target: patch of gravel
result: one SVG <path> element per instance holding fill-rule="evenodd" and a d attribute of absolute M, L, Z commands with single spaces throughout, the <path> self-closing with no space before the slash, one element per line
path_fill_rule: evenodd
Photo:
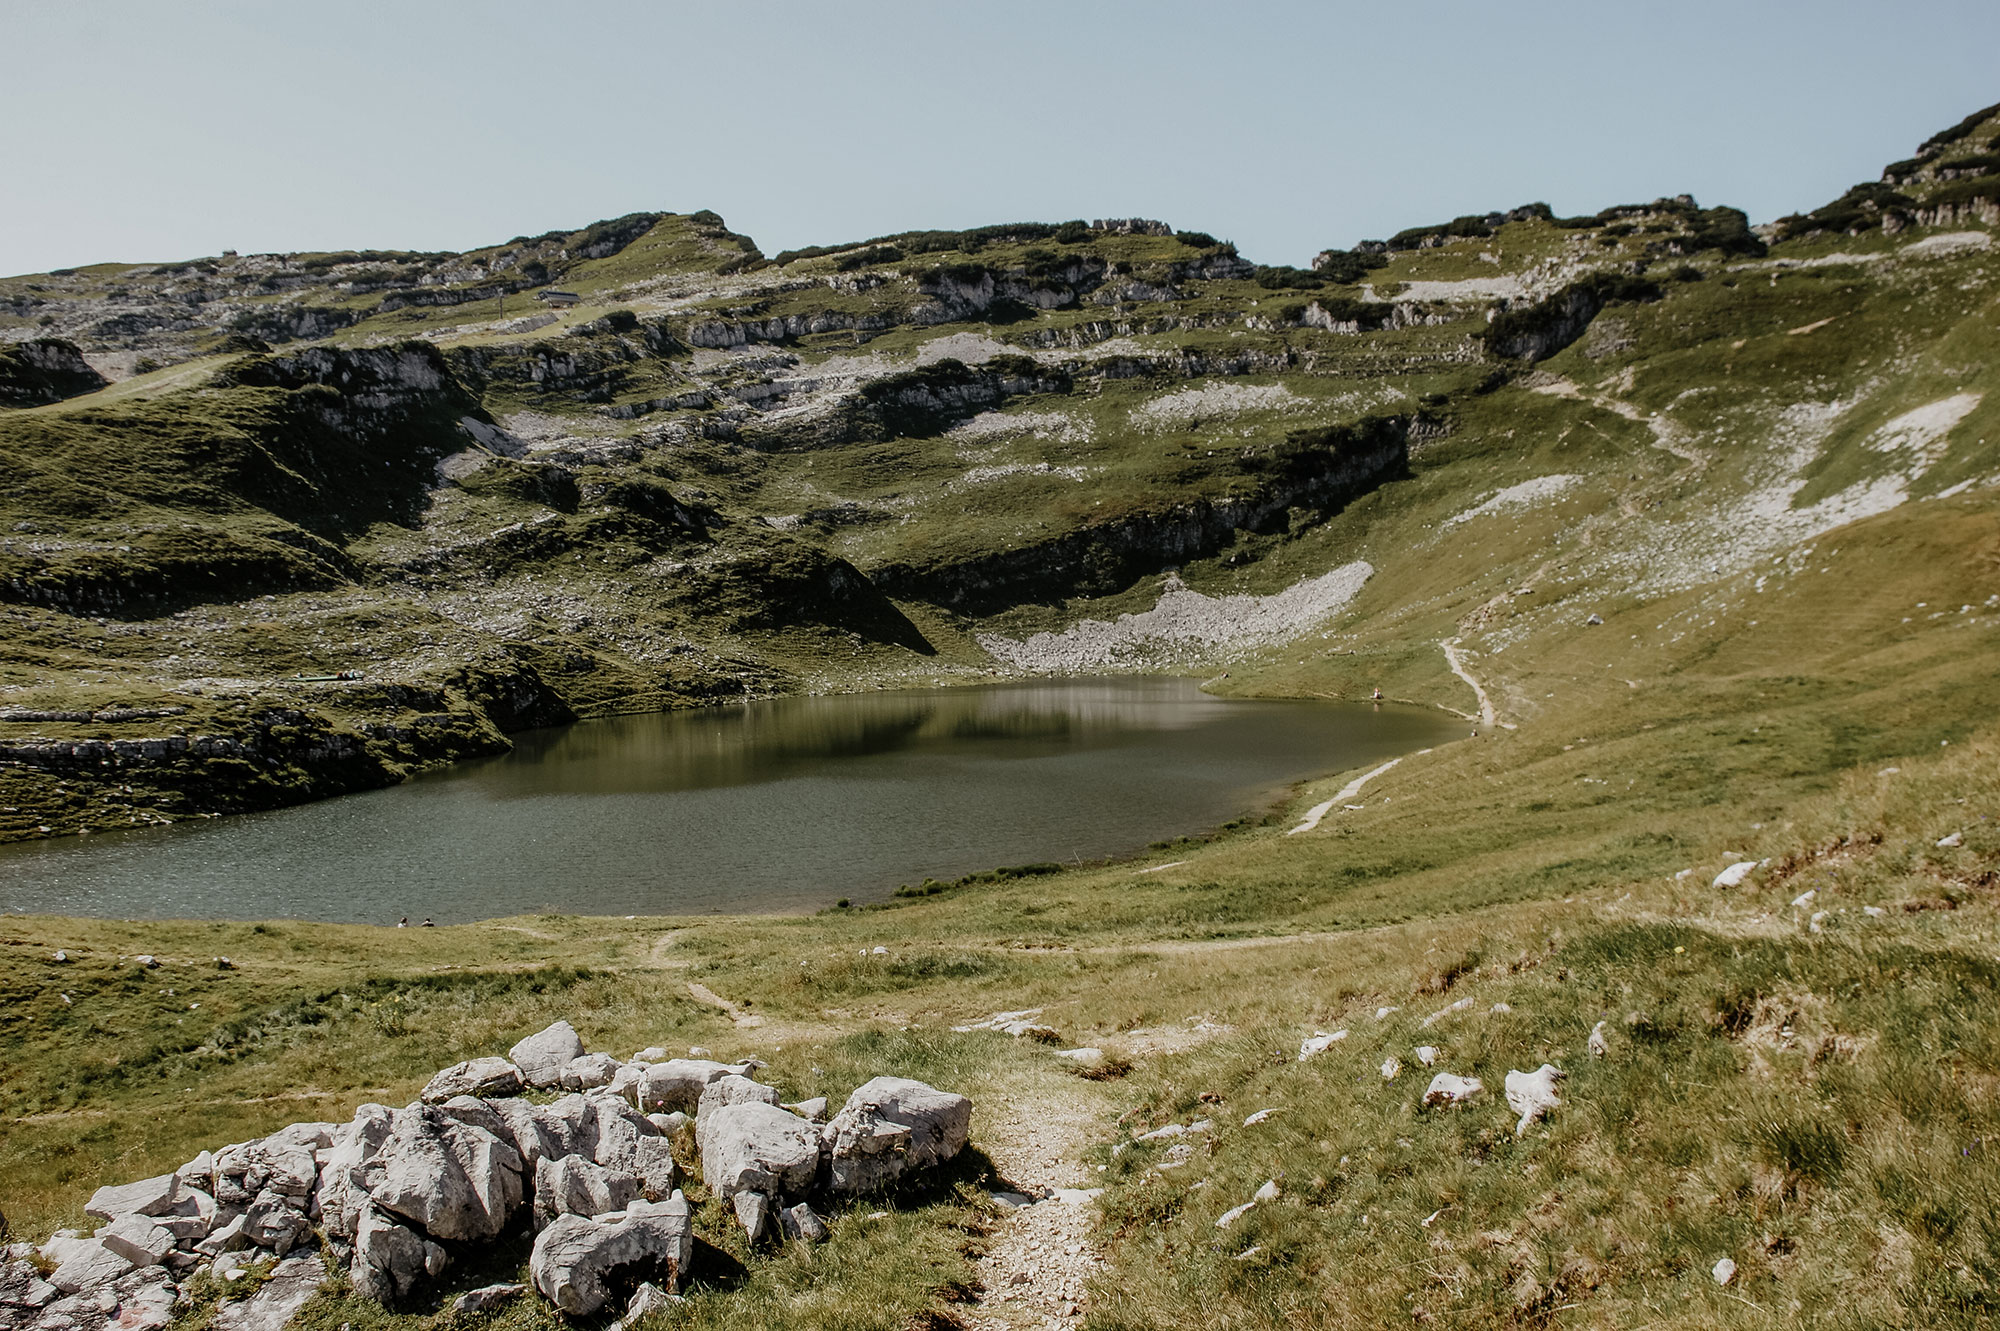
<path fill-rule="evenodd" d="M 1155 431 L 1184 429 L 1230 419 L 1252 411 L 1300 411 L 1313 404 L 1281 385 L 1265 386 L 1221 383 L 1180 390 L 1154 398 L 1132 409 L 1130 416 L 1135 426 Z"/>
<path fill-rule="evenodd" d="M 1906 257 L 1930 258 L 1947 257 L 1977 251 L 1983 251 L 1993 247 L 1993 238 L 1986 232 L 1967 231 L 1938 234 L 1916 241 L 1904 247 L 1900 253 Z"/>
<path fill-rule="evenodd" d="M 1021 1190 L 1014 1197 L 1031 1202 L 1000 1218 L 987 1251 L 976 1263 L 979 1300 L 966 1309 L 965 1325 L 973 1331 L 1023 1331 L 1027 1328 L 1079 1325 L 1088 1308 L 1088 1284 L 1104 1266 L 1095 1235 L 1098 1210 L 1086 1197 L 1098 1180 L 1079 1163 L 1079 1155 L 1105 1128 L 1087 1096 L 1031 1100 L 988 1128 L 982 1140 L 1007 1186 Z"/>
<path fill-rule="evenodd" d="M 1022 354 L 1021 349 L 1002 342 L 990 336 L 976 333 L 960 332 L 932 339 L 922 345 L 916 355 L 916 364 L 920 366 L 930 365 L 945 359 L 955 359 L 970 366 L 1000 356 Z"/>
<path fill-rule="evenodd" d="M 1978 406 L 1982 399 L 1979 393 L 1961 393 L 1916 408 L 1886 423 L 1874 432 L 1864 446 L 1876 452 L 1909 454 L 1920 469 L 1926 470 L 1943 456 L 1945 436 Z"/>
<path fill-rule="evenodd" d="M 1583 478 L 1573 474 L 1555 474 L 1531 479 L 1498 491 L 1480 503 L 1451 517 L 1442 526 L 1447 529 L 1475 518 L 1508 510 L 1528 507 L 1561 494 Z"/>
<path fill-rule="evenodd" d="M 946 434 L 956 444 L 977 444 L 1018 437 L 1026 437 L 1073 444 L 1088 443 L 1092 437 L 1089 421 L 1054 411 L 1029 411 L 1010 413 L 987 411 L 957 425 Z"/>
<path fill-rule="evenodd" d="M 977 641 L 993 656 L 1017 668 L 1045 672 L 1083 671 L 1097 668 L 1161 666 L 1215 658 L 1300 637 L 1346 606 L 1375 572 L 1371 564 L 1357 560 L 1318 577 L 1305 579 L 1271 596 L 1237 595 L 1210 597 L 1189 588 L 1172 576 L 1153 609 L 1111 621 L 1084 620 L 1059 633 L 1039 633 L 1025 640 L 982 634 Z"/>

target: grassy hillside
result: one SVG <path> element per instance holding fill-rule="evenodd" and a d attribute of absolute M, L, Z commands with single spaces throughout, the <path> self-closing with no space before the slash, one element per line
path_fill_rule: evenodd
<path fill-rule="evenodd" d="M 1464 219 L 1323 259 L 1320 273 L 1258 268 L 1206 237 L 1029 225 L 901 236 L 767 260 L 711 216 L 630 219 L 463 256 L 261 256 L 0 282 L 27 332 L 72 337 L 116 384 L 1 416 L 0 836 L 49 834 L 307 798 L 500 746 L 519 724 L 727 696 L 1110 666 L 1052 632 L 1151 608 L 1169 587 L 1266 597 L 1359 560 L 1374 570 L 1352 602 L 1277 646 L 1136 640 L 1117 668 L 1199 669 L 1230 693 L 1356 698 L 1372 688 L 1466 716 L 1466 740 L 1406 759 L 1304 833 L 1298 818 L 1358 774 L 1329 773 L 1273 818 L 1124 862 L 788 919 L 505 920 L 438 930 L 30 919 L 0 921 L 0 1207 L 23 1234 L 75 1223 L 91 1187 L 171 1168 L 198 1148 L 412 1094 L 430 1072 L 568 1016 L 594 1049 L 695 1046 L 758 1058 L 788 1095 L 842 1094 L 878 1070 L 925 1077 L 974 1096 L 977 1156 L 937 1193 L 839 1217 L 828 1248 L 750 1253 L 700 1189 L 702 1235 L 722 1251 L 672 1325 L 1020 1326 L 1051 1310 L 1000 1279 L 1027 1232 L 985 1189 L 1057 1178 L 1095 1187 L 1081 1325 L 1985 1325 L 2000 1294 L 1987 1145 L 2000 1131 L 1992 1025 L 2000 801 L 2000 253 L 1990 110 L 1827 207 L 1751 234 L 1740 215 L 1675 199 L 1564 220 L 1537 208 Z M 63 750 L 177 733 L 230 739 L 244 763 L 132 762 L 111 777 Z M 1093 1081 L 1036 1044 L 951 1027 L 1023 1007 L 1110 1059 Z M 192 284 L 263 331 L 151 326 L 141 296 Z M 410 1328 L 460 1319 L 427 1308 L 392 1317 L 333 1288 L 306 1309 L 305 1325 Z M 1501 1085 L 1547 1061 L 1565 1071 L 1561 1107 L 1517 1136 Z M 1485 1095 L 1458 1109 L 1419 1104 L 1434 1070 L 1480 1077 Z M 583 301 L 528 329 L 525 294 L 547 281 Z M 1114 1150 L 1142 1130 L 1201 1118 L 1213 1129 Z M 368 678 L 338 685 L 288 679 L 356 665 Z M 1301 1040 L 1344 1028 L 1344 1040 L 1302 1062 Z M 1740 859 L 1760 865 L 1736 888 L 1710 884 Z M 1279 1196 L 1215 1226 L 1269 1180 Z"/>

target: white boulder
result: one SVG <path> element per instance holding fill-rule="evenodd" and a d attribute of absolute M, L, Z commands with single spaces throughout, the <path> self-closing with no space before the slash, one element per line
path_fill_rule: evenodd
<path fill-rule="evenodd" d="M 522 1079 L 531 1087 L 553 1087 L 559 1084 L 564 1067 L 584 1054 L 584 1047 L 574 1028 L 566 1021 L 559 1020 L 540 1032 L 524 1039 L 512 1047 L 507 1058 L 519 1069 Z"/>
<path fill-rule="evenodd" d="M 578 1318 L 597 1314 L 609 1300 L 612 1282 L 640 1278 L 657 1279 L 667 1291 L 675 1290 L 691 1259 L 693 1239 L 687 1203 L 678 1193 L 663 1203 L 636 1202 L 625 1212 L 594 1218 L 572 1215 L 561 1216 L 538 1234 L 530 1258 L 530 1274 L 536 1288 L 562 1312 Z"/>
<path fill-rule="evenodd" d="M 458 1096 L 503 1097 L 517 1095 L 523 1086 L 520 1070 L 505 1058 L 485 1057 L 461 1062 L 438 1072 L 424 1088 L 420 1096 L 424 1103 L 438 1104 Z"/>

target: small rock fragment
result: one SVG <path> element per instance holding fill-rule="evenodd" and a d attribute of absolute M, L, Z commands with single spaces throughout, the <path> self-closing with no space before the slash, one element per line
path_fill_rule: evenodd
<path fill-rule="evenodd" d="M 1606 1022 L 1601 1020 L 1593 1027 L 1588 1040 L 1588 1050 L 1591 1057 L 1596 1058 L 1606 1057 L 1608 1053 L 1608 1040 L 1606 1034 Z"/>
<path fill-rule="evenodd" d="M 1938 840 L 1935 844 L 1939 848 L 1957 848 L 1963 844 L 1963 836 L 1961 832 L 1954 832 Z"/>
<path fill-rule="evenodd" d="M 1545 1063 L 1534 1073 L 1509 1070 L 1505 1079 L 1505 1098 L 1510 1107 L 1520 1116 L 1516 1130 L 1517 1137 L 1523 1135 L 1530 1124 L 1561 1105 L 1555 1085 L 1567 1075 L 1553 1066 Z"/>
<path fill-rule="evenodd" d="M 1400 1073 L 1402 1066 L 1399 1057 L 1392 1055 L 1385 1059 L 1380 1068 L 1381 1074 L 1385 1080 L 1394 1080 Z"/>
<path fill-rule="evenodd" d="M 1422 1104 L 1427 1107 L 1442 1105 L 1456 1105 L 1466 1102 L 1484 1089 L 1481 1080 L 1448 1073 L 1439 1073 L 1433 1078 L 1422 1099 Z"/>
<path fill-rule="evenodd" d="M 1260 1186 L 1253 1195 L 1253 1201 L 1260 1202 L 1275 1202 L 1281 1195 L 1280 1185 L 1274 1180 L 1268 1180 L 1264 1185 Z"/>
<path fill-rule="evenodd" d="M 1323 1052 L 1347 1038 L 1348 1032 L 1344 1029 L 1330 1033 L 1316 1030 L 1312 1035 L 1303 1040 L 1299 1048 L 1298 1061 L 1305 1061 Z"/>
<path fill-rule="evenodd" d="M 1248 1127 L 1256 1125 L 1266 1121 L 1281 1111 L 1276 1107 L 1259 1110 L 1249 1115 L 1243 1121 L 1243 1126 Z"/>
<path fill-rule="evenodd" d="M 1416 1047 L 1414 1051 L 1416 1057 L 1424 1066 L 1433 1066 L 1441 1051 L 1435 1046 L 1424 1045 Z"/>
<path fill-rule="evenodd" d="M 1737 1264 L 1730 1258 L 1725 1256 L 1717 1261 L 1712 1268 L 1711 1273 L 1714 1282 L 1719 1286 L 1726 1286 L 1732 1282 L 1737 1270 Z"/>
<path fill-rule="evenodd" d="M 1712 881 L 1712 886 L 1719 888 L 1734 888 L 1740 886 L 1757 866 L 1755 861 L 1742 860 L 1732 864 L 1719 873 Z"/>
<path fill-rule="evenodd" d="M 451 1305 L 452 1311 L 458 1313 L 476 1313 L 488 1311 L 519 1298 L 526 1293 L 527 1286 L 523 1284 L 507 1284 L 503 1283 L 484 1286 L 467 1292 L 457 1297 Z"/>
<path fill-rule="evenodd" d="M 1253 1209 L 1256 1203 L 1253 1201 L 1244 1203 L 1225 1212 L 1215 1222 L 1215 1227 L 1221 1229 L 1229 1228 L 1239 1218 Z"/>

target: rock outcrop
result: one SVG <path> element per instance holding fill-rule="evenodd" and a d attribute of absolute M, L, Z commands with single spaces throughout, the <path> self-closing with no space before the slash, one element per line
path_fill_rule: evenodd
<path fill-rule="evenodd" d="M 92 1236 L 65 1231 L 39 1250 L 53 1268 L 45 1279 L 12 1248 L 0 1264 L 0 1325 L 34 1331 L 154 1331 L 170 1321 L 180 1279 L 205 1270 L 219 1279 L 284 1258 L 272 1278 L 274 1317 L 294 1313 L 327 1271 L 313 1244 L 344 1265 L 355 1291 L 390 1308 L 409 1307 L 433 1296 L 455 1260 L 468 1260 L 481 1245 L 535 1233 L 529 1268 L 534 1288 L 566 1315 L 592 1317 L 645 1281 L 665 1307 L 693 1258 L 692 1216 L 678 1183 L 675 1147 L 694 1136 L 704 1180 L 751 1236 L 819 1243 L 830 1231 L 815 1203 L 881 1190 L 952 1159 L 968 1140 L 970 1101 L 905 1078 L 877 1077 L 855 1092 L 829 1124 L 824 1096 L 781 1107 L 779 1090 L 747 1076 L 758 1064 L 689 1059 L 625 1061 L 585 1052 L 573 1026 L 559 1022 L 517 1044 L 507 1058 L 474 1058 L 438 1072 L 409 1107 L 363 1104 L 349 1123 L 297 1123 L 263 1138 L 205 1151 L 172 1173 L 96 1190 L 86 1210 L 105 1224 Z M 476 1311 L 520 1294 L 518 1287 L 491 1287 L 460 1297 L 464 1310 Z M 588 1085 L 540 1105 L 513 1093 L 523 1086 Z"/>

